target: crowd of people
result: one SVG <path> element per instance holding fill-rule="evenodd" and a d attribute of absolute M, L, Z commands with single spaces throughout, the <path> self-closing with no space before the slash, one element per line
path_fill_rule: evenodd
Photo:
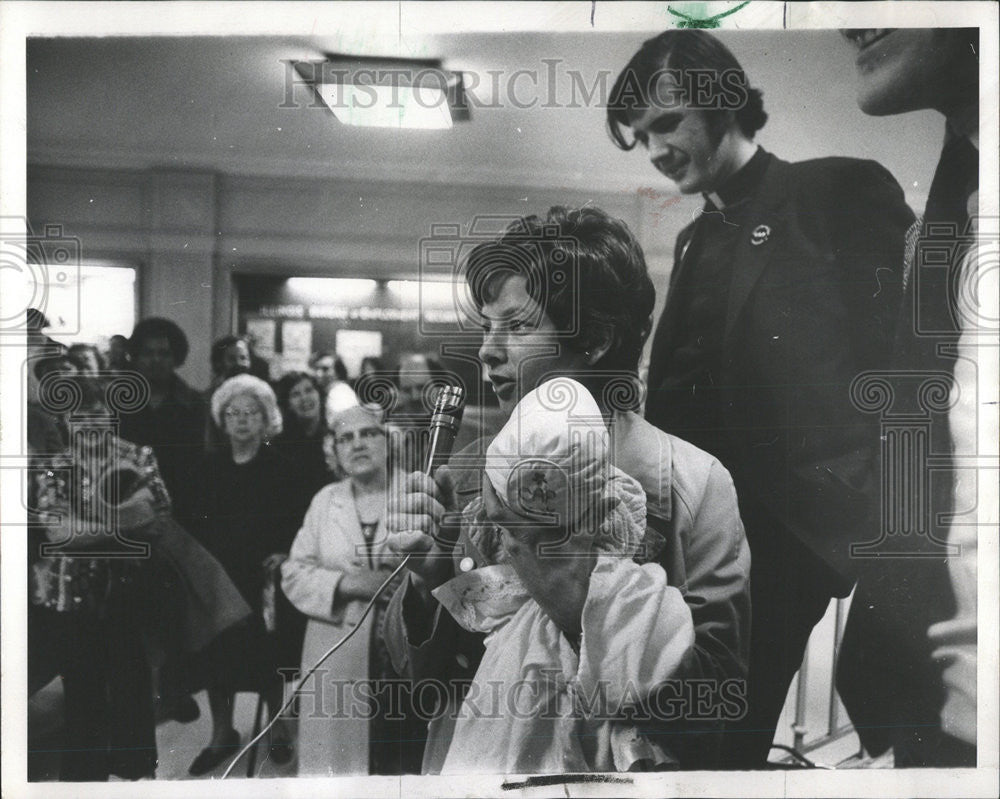
<path fill-rule="evenodd" d="M 156 557 L 144 566 L 95 558 L 93 535 L 62 559 L 34 559 L 33 643 L 58 624 L 65 653 L 45 670 L 41 643 L 29 650 L 34 685 L 59 670 L 65 682 L 69 737 L 104 752 L 100 767 L 64 756 L 64 779 L 150 776 L 156 765 L 150 703 L 120 703 L 125 684 L 152 703 L 155 664 L 162 716 L 191 718 L 190 692 L 207 688 L 213 732 L 190 772 L 205 775 L 233 754 L 242 739 L 233 726 L 234 692 L 256 690 L 274 713 L 283 702 L 281 675 L 305 671 L 329 646 L 360 623 L 358 634 L 306 684 L 298 709 L 298 765 L 301 775 L 765 768 L 779 715 L 811 633 L 832 599 L 857 591 L 839 664 L 839 688 L 866 750 L 894 750 L 896 766 L 975 765 L 975 593 L 975 543 L 966 530 L 933 530 L 915 545 L 961 540 L 961 557 L 858 559 L 855 546 L 879 540 L 882 509 L 880 421 L 851 396 L 859 374 L 945 373 L 953 389 L 969 377 L 937 344 L 969 348 L 973 318 L 956 314 L 945 282 L 914 284 L 921 232 L 893 176 L 875 162 L 837 157 L 789 164 L 753 142 L 768 115 L 736 58 L 718 39 L 700 30 L 671 30 L 644 43 L 622 72 L 609 98 L 607 121 L 615 145 L 647 149 L 652 165 L 686 194 L 704 194 L 704 211 L 678 238 L 665 310 L 653 332 L 654 287 L 638 242 L 626 225 L 592 206 L 524 217 L 470 252 L 462 268 L 484 333 L 478 356 L 506 423 L 500 433 L 468 442 L 431 476 L 420 468 L 438 366 L 425 355 L 400 358 L 393 401 L 373 408 L 333 353 L 315 353 L 308 370 L 284 375 L 273 385 L 245 338 L 229 336 L 212 346 L 213 384 L 206 397 L 177 376 L 189 349 L 183 332 L 169 319 L 142 319 L 127 340 L 127 365 L 85 346 L 37 360 L 38 396 L 29 400 L 29 436 L 34 453 L 72 452 L 79 418 L 117 412 L 113 444 L 86 456 L 97 472 L 65 477 L 51 465 L 37 474 L 40 541 L 64 542 L 67 520 L 100 528 L 93 510 L 67 500 L 64 482 L 81 479 L 99 501 L 102 463 L 131 463 L 130 491 L 113 481 L 118 537 L 149 543 Z M 934 108 L 947 116 L 949 133 L 924 218 L 966 228 L 975 215 L 978 63 L 971 30 L 846 31 L 859 48 L 860 105 L 871 115 Z M 166 585 L 209 574 L 198 591 L 214 634 L 148 655 L 138 640 L 149 602 L 133 597 L 157 567 Z M 732 108 L 696 105 L 686 75 L 738 75 L 743 101 Z M 136 371 L 149 392 L 136 407 L 110 408 L 98 381 L 117 367 Z M 943 451 L 962 452 L 965 406 L 958 401 L 932 433 Z M 79 402 L 60 419 L 53 409 L 55 377 L 77 371 Z M 293 736 L 283 720 L 271 729 L 271 756 L 279 763 L 293 758 Z M 951 486 L 938 483 L 929 510 L 936 525 L 955 507 Z M 166 627 L 184 629 L 192 610 L 176 601 L 158 609 Z M 914 307 L 934 317 L 938 339 L 915 336 Z M 865 50 L 889 35 L 908 46 L 866 61 Z M 125 733 L 141 741 L 126 764 L 115 744 Z M 640 356 L 653 333 L 648 381 L 639 382 Z M 906 61 L 916 51 L 937 61 L 931 73 Z M 440 689 L 431 707 L 413 700 L 426 685 Z M 408 567 L 379 591 L 405 556 Z"/>
<path fill-rule="evenodd" d="M 428 356 L 404 356 L 408 384 L 379 411 L 361 408 L 341 358 L 330 352 L 315 352 L 306 371 L 290 371 L 271 383 L 267 363 L 255 357 L 246 337 L 226 336 L 211 347 L 212 385 L 206 393 L 190 387 L 177 372 L 188 356 L 188 338 L 174 321 L 157 317 L 140 320 L 117 357 L 85 343 L 64 347 L 45 335 L 46 319 L 30 313 L 29 447 L 37 460 L 31 506 L 39 511 L 31 552 L 31 691 L 60 674 L 66 697 L 66 749 L 59 774 L 66 780 L 151 777 L 156 767 L 155 721 L 195 721 L 201 712 L 191 693 L 206 689 L 211 717 L 211 737 L 189 768 L 193 776 L 207 774 L 235 753 L 242 742 L 233 722 L 234 695 L 241 690 L 259 693 L 271 715 L 284 704 L 284 687 L 319 645 L 343 625 L 345 608 L 367 600 L 399 558 L 391 553 L 360 558 L 326 523 L 334 518 L 348 537 L 353 532 L 382 548 L 387 475 L 397 467 L 387 445 L 386 412 L 396 403 L 411 424 L 417 365 L 423 364 L 425 383 L 440 369 Z M 157 538 L 145 526 L 150 518 L 168 518 L 187 555 L 180 564 L 154 545 L 152 558 L 109 561 L 74 533 L 97 522 L 71 504 L 74 481 L 93 485 L 125 463 L 140 477 L 115 493 L 119 537 Z M 349 767 L 367 774 L 369 757 L 365 735 L 357 758 L 340 764 L 327 755 L 337 737 L 329 730 L 321 742 L 305 734 L 298 773 L 323 775 Z M 78 461 L 80 442 L 90 441 L 96 415 L 113 435 L 116 447 L 92 455 L 94 476 L 73 473 L 52 478 L 52 458 Z M 169 596 L 170 588 L 199 578 L 201 611 L 214 617 L 194 647 L 176 634 L 192 622 L 189 606 Z M 358 639 L 358 664 L 337 673 L 367 680 L 369 648 L 374 672 L 388 679 L 392 667 L 371 629 Z M 420 755 L 394 753 L 373 749 L 372 767 L 383 773 L 419 770 Z M 271 731 L 269 757 L 280 765 L 292 759 L 294 736 L 281 719 Z M 139 401 L 115 407 L 115 386 L 131 375 Z M 104 649 L 113 622 L 115 638 L 128 644 L 97 660 L 86 648 Z M 133 525 L 125 511 L 152 489 L 155 497 Z M 399 380 L 379 359 L 368 358 L 363 372 Z M 120 695 L 123 673 L 136 682 L 123 703 L 104 701 Z M 62 408 L 53 398 L 65 390 L 85 400 Z M 406 457 L 411 441 L 401 430 L 399 459 Z M 59 546 L 58 557 L 41 554 L 44 542 Z M 317 728 L 308 713 L 300 722 L 307 732 Z M 141 745 L 120 747 L 124 735 Z"/>

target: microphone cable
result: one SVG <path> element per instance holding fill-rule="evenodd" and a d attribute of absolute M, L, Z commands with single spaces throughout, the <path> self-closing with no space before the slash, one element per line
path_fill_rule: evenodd
<path fill-rule="evenodd" d="M 464 388 L 449 385 L 440 388 L 430 424 L 431 435 L 426 466 L 424 474 L 432 475 L 438 466 L 446 462 L 451 453 L 464 411 Z M 366 605 L 358 621 L 344 636 L 326 651 L 306 673 L 299 678 L 288 699 L 256 736 L 241 749 L 220 778 L 226 779 L 243 756 L 250 751 L 271 729 L 286 710 L 290 707 L 308 679 L 333 654 L 357 632 L 375 605 L 376 601 L 391 582 L 407 565 L 412 557 L 408 553 L 378 588 Z"/>
<path fill-rule="evenodd" d="M 367 603 L 358 621 L 343 637 L 327 650 L 305 674 L 301 676 L 287 700 L 268 723 L 252 740 L 241 749 L 222 775 L 221 779 L 226 779 L 243 756 L 251 750 L 271 729 L 283 714 L 292 704 L 306 682 L 326 660 L 357 632 L 373 608 L 376 601 L 392 580 L 408 563 L 411 556 L 407 554 L 401 562 L 386 579 Z"/>

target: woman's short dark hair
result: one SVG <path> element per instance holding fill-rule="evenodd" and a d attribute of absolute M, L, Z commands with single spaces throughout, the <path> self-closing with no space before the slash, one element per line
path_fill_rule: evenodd
<path fill-rule="evenodd" d="M 318 393 L 322 394 L 318 381 L 312 374 L 302 371 L 292 371 L 283 375 L 274 385 L 274 389 L 280 410 L 286 421 L 293 415 L 289 407 L 289 398 L 293 389 L 303 381 L 309 382 Z"/>
<path fill-rule="evenodd" d="M 606 354 L 594 366 L 595 370 L 635 373 L 643 345 L 650 331 L 655 294 L 641 247 L 625 223 L 593 206 L 573 210 L 557 206 L 550 209 L 546 217 L 528 216 L 511 223 L 498 238 L 473 248 L 464 266 L 465 278 L 477 308 L 496 298 L 507 278 L 517 274 L 525 276 L 527 291 L 566 339 L 568 345 L 581 352 L 610 340 Z"/>
<path fill-rule="evenodd" d="M 151 317 L 142 320 L 136 324 L 128 341 L 128 351 L 132 359 L 136 357 L 141 347 L 143 341 L 150 339 L 166 338 L 174 358 L 175 366 L 179 367 L 183 365 L 189 352 L 189 345 L 188 340 L 182 329 L 176 323 L 169 319 L 157 317 Z"/>
<path fill-rule="evenodd" d="M 656 82 L 665 71 L 679 77 L 687 103 L 710 110 L 731 110 L 742 133 L 751 140 L 769 118 L 763 107 L 762 93 L 757 89 L 751 88 L 743 68 L 729 49 L 717 38 L 702 30 L 671 29 L 645 41 L 616 79 L 609 96 L 606 121 L 609 134 L 617 146 L 624 150 L 631 150 L 637 142 L 626 138 L 624 130 L 631 127 L 632 119 L 650 106 L 656 90 Z"/>

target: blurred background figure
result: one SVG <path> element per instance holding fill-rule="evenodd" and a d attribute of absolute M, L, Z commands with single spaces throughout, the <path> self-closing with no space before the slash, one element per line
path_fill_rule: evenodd
<path fill-rule="evenodd" d="M 360 375 L 377 374 L 383 372 L 385 369 L 383 361 L 379 358 L 374 356 L 365 356 L 361 361 L 359 370 Z"/>
<path fill-rule="evenodd" d="M 212 372 L 211 383 L 205 399 L 207 404 L 215 390 L 226 380 L 237 375 L 249 373 L 251 364 L 249 344 L 243 336 L 228 335 L 214 341 L 210 353 L 210 361 Z M 203 422 L 204 447 L 211 452 L 226 447 L 226 437 L 211 413 L 206 413 Z"/>
<path fill-rule="evenodd" d="M 249 356 L 250 360 L 249 373 L 267 382 L 271 382 L 270 365 L 269 361 L 260 355 L 257 350 L 258 343 L 253 334 L 247 333 L 244 337 L 248 347 Z"/>
<path fill-rule="evenodd" d="M 213 389 L 229 378 L 239 374 L 250 373 L 251 359 L 249 343 L 245 337 L 233 335 L 226 335 L 213 343 L 210 354 L 210 359 L 212 371 L 212 385 Z"/>
<path fill-rule="evenodd" d="M 267 443 L 281 432 L 282 422 L 274 392 L 264 381 L 244 373 L 227 379 L 214 392 L 211 402 L 211 415 L 225 436 L 225 447 L 206 456 L 196 482 L 199 488 L 195 530 L 208 550 L 219 560 L 254 613 L 250 621 L 223 634 L 193 665 L 193 687 L 207 687 L 212 720 L 212 736 L 206 748 L 196 757 L 189 770 L 191 776 L 205 775 L 239 750 L 240 736 L 233 726 L 233 705 L 236 691 L 255 691 L 265 698 L 270 715 L 281 707 L 283 685 L 278 669 L 283 666 L 297 667 L 300 642 L 283 649 L 280 637 L 266 631 L 264 613 L 273 611 L 265 601 L 265 592 L 275 572 L 287 553 L 303 512 L 289 499 L 296 496 L 290 473 L 276 449 Z M 272 728 L 270 758 L 281 765 L 292 758 L 291 739 L 283 720 Z"/>
<path fill-rule="evenodd" d="M 174 321 L 158 317 L 149 317 L 137 323 L 128 342 L 131 367 L 146 379 L 149 389 L 148 402 L 136 412 L 121 415 L 121 434 L 127 440 L 153 448 L 179 518 L 184 523 L 190 519 L 191 466 L 199 461 L 204 445 L 204 428 L 207 409 L 201 393 L 189 386 L 176 372 L 185 363 L 189 350 L 188 337 Z"/>
<path fill-rule="evenodd" d="M 27 343 L 27 357 L 31 367 L 27 370 L 26 393 L 26 424 L 29 450 L 35 453 L 58 453 L 66 442 L 66 426 L 62 416 L 49 412 L 42 404 L 39 390 L 41 381 L 50 373 L 76 374 L 78 370 L 76 366 L 68 357 L 66 347 L 48 336 L 43 331 L 51 325 L 44 313 L 32 308 L 26 313 Z"/>
<path fill-rule="evenodd" d="M 122 371 L 128 369 L 130 365 L 128 350 L 128 340 L 124 335 L 116 334 L 109 339 L 107 355 L 108 368 L 117 371 Z"/>
<path fill-rule="evenodd" d="M 68 356 L 81 374 L 95 375 L 106 369 L 106 364 L 103 356 L 96 346 L 83 343 L 74 343 L 68 349 Z"/>
<path fill-rule="evenodd" d="M 388 418 L 390 437 L 390 453 L 396 467 L 405 473 L 423 470 L 429 434 L 428 428 L 437 394 L 436 389 L 444 385 L 445 371 L 437 360 L 423 353 L 404 353 L 400 357 L 395 380 L 397 396 Z"/>
<path fill-rule="evenodd" d="M 139 445 L 152 447 L 173 503 L 174 515 L 183 526 L 189 527 L 193 520 L 193 492 L 192 467 L 199 463 L 204 449 L 204 432 L 207 409 L 201 394 L 186 383 L 176 372 L 186 361 L 189 350 L 188 337 L 174 321 L 158 317 L 150 317 L 137 323 L 128 342 L 130 366 L 146 379 L 149 390 L 148 400 L 137 412 L 120 414 L 120 430 L 123 438 Z M 180 683 L 178 660 L 168 654 L 158 676 L 159 705 L 157 711 L 159 718 L 190 722 L 201 715 L 197 705 Z"/>
<path fill-rule="evenodd" d="M 157 757 L 150 660 L 143 642 L 150 625 L 152 598 L 150 558 L 105 556 L 95 552 L 108 549 L 113 535 L 132 526 L 125 519 L 142 518 L 169 511 L 169 500 L 151 451 L 115 437 L 79 435 L 66 445 L 67 469 L 37 470 L 34 505 L 41 513 L 43 534 L 30 537 L 29 692 L 34 692 L 58 674 L 63 683 L 65 724 L 59 768 L 59 781 L 107 781 L 111 775 L 133 780 L 155 776 Z M 106 477 L 111 468 L 141 476 L 145 489 L 139 502 L 119 505 L 119 529 L 107 528 L 104 509 Z M 74 413 L 90 421 L 108 416 L 102 381 L 89 376 L 69 375 L 80 401 Z M 42 556 L 39 544 L 45 541 L 61 543 L 58 554 Z M 109 496 L 119 499 L 120 482 Z"/>
<path fill-rule="evenodd" d="M 323 413 L 322 398 L 317 380 L 310 374 L 298 371 L 286 373 L 275 385 L 275 391 L 283 419 L 283 429 L 276 443 L 282 450 L 289 467 L 294 474 L 293 482 L 305 493 L 305 506 L 319 489 L 334 479 L 335 473 L 329 470 L 323 447 L 323 440 L 327 429 Z"/>
<path fill-rule="evenodd" d="M 309 365 L 320 387 L 322 394 L 325 420 L 329 420 L 333 414 L 358 404 L 357 396 L 348 382 L 348 374 L 345 364 L 335 353 L 327 351 L 320 351 L 313 354 L 310 359 Z"/>
<path fill-rule="evenodd" d="M 302 669 L 308 668 L 356 623 L 362 610 L 401 559 L 386 549 L 385 511 L 388 480 L 386 434 L 377 412 L 357 405 L 334 414 L 331 421 L 336 457 L 347 479 L 321 489 L 312 502 L 282 570 L 284 590 L 294 606 L 309 617 L 302 655 Z M 358 633 L 337 652 L 335 665 L 329 662 L 305 685 L 299 717 L 299 775 L 420 773 L 426 724 L 413 713 L 408 693 L 381 681 L 396 680 L 383 640 L 384 610 L 396 586 L 388 587 Z M 370 706 L 358 699 L 356 691 L 344 691 L 345 684 L 373 680 Z"/>

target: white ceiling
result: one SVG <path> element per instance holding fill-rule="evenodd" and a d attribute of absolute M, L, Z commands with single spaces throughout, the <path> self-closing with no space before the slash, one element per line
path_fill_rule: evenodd
<path fill-rule="evenodd" d="M 589 86 L 604 69 L 611 80 L 637 46 L 659 28 L 626 32 L 580 30 L 562 33 L 488 31 L 414 34 L 390 43 L 384 32 L 367 35 L 355 28 L 334 36 L 133 37 L 29 39 L 27 49 L 27 153 L 32 163 L 112 168 L 185 167 L 239 174 L 361 177 L 374 180 L 405 180 L 585 188 L 630 191 L 640 184 L 671 189 L 664 179 L 653 173 L 642 154 L 617 152 L 604 131 L 604 111 L 596 101 L 587 107 L 515 108 L 507 99 L 497 107 L 472 107 L 472 120 L 442 132 L 343 127 L 326 108 L 309 108 L 310 93 L 301 87 L 294 92 L 301 108 L 281 108 L 286 93 L 286 59 L 319 58 L 325 52 L 407 55 L 443 59 L 446 68 L 464 70 L 484 87 L 491 85 L 490 71 L 499 71 L 504 83 L 520 68 L 539 73 L 537 91 L 523 74 L 516 83 L 518 99 L 542 101 L 554 90 L 561 101 L 570 97 L 570 71 L 578 71 Z M 789 160 L 835 154 L 876 158 L 894 172 L 915 202 L 924 194 L 942 134 L 942 121 L 931 112 L 878 120 L 863 116 L 854 103 L 852 55 L 835 31 L 727 31 L 720 34 L 744 65 L 752 83 L 763 89 L 771 120 L 759 136 L 762 144 Z M 470 93 L 481 102 L 496 104 L 492 91 L 479 87 Z"/>

